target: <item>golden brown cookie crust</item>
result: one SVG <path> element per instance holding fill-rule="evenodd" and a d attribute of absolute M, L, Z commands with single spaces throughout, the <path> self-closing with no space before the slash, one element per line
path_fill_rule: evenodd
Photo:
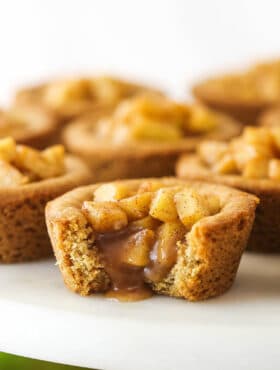
<path fill-rule="evenodd" d="M 76 155 L 80 156 L 89 166 L 92 170 L 95 181 L 107 181 L 124 178 L 156 177 L 174 175 L 174 166 L 179 155 L 185 152 L 193 152 L 201 139 L 201 135 L 186 138 L 174 143 L 137 143 L 133 142 L 121 145 L 114 145 L 109 142 L 101 141 L 94 136 L 94 125 L 101 116 L 97 115 L 85 116 L 69 125 L 63 132 L 63 141 L 68 150 Z M 239 134 L 241 130 L 241 125 L 237 122 L 223 115 L 218 114 L 219 122 L 218 127 L 211 132 L 203 135 L 203 138 L 219 140 L 227 140 Z"/>
<path fill-rule="evenodd" d="M 255 195 L 260 199 L 260 203 L 257 208 L 255 221 L 251 235 L 248 244 L 248 249 L 253 251 L 269 253 L 280 253 L 280 217 L 279 213 L 280 205 L 280 186 L 279 182 L 268 179 L 248 179 L 238 175 L 218 175 L 209 170 L 201 161 L 197 155 L 181 156 L 176 167 L 176 174 L 181 178 L 200 181 L 210 181 L 214 183 L 230 186 Z"/>
<path fill-rule="evenodd" d="M 77 186 L 89 183 L 91 178 L 88 169 L 82 161 L 72 156 L 66 157 L 66 173 L 61 176 L 12 188 L 0 188 L 0 262 L 7 263 L 27 261 L 40 259 L 51 255 L 52 251 L 46 229 L 44 213 L 46 203 L 51 200 Z"/>
<path fill-rule="evenodd" d="M 222 208 L 218 214 L 202 219 L 194 225 L 188 237 L 188 245 L 184 243 L 178 252 L 177 262 L 166 278 L 159 283 L 152 285 L 152 289 L 158 293 L 176 297 L 182 297 L 192 301 L 210 298 L 223 293 L 232 285 L 252 226 L 257 199 L 253 196 L 230 188 L 219 185 L 188 181 L 183 181 L 172 178 L 166 178 L 161 180 L 164 184 L 173 185 L 183 184 L 194 187 L 199 190 L 207 191 L 218 196 L 221 202 Z M 82 202 L 91 198 L 98 184 L 76 189 L 49 203 L 46 209 L 46 215 L 48 230 L 54 250 L 65 284 L 72 290 L 82 295 L 88 295 L 96 292 L 105 291 L 109 288 L 110 280 L 99 257 L 97 250 L 91 242 L 91 229 L 81 211 Z M 130 184 L 139 184 L 144 180 L 129 180 Z"/>
<path fill-rule="evenodd" d="M 264 126 L 272 127 L 275 126 L 280 126 L 280 106 L 279 106 L 266 110 L 262 115 L 261 114 L 258 121 L 259 125 Z"/>
<path fill-rule="evenodd" d="M 269 108 L 272 104 L 265 101 L 258 100 L 254 101 L 245 101 L 237 98 L 233 99 L 213 89 L 211 85 L 212 79 L 204 82 L 199 83 L 192 88 L 192 92 L 195 97 L 201 102 L 207 106 L 211 108 L 225 113 L 244 124 L 252 125 L 257 123 L 259 117 L 265 110 Z"/>
<path fill-rule="evenodd" d="M 38 149 L 43 149 L 55 142 L 58 134 L 58 129 L 56 119 L 53 113 L 52 113 L 47 109 L 37 106 L 35 107 L 29 104 L 23 104 L 15 108 L 18 114 L 22 113 L 25 117 L 32 116 L 31 120 L 26 119 L 26 130 L 24 127 L 20 132 L 18 131 L 14 134 L 10 135 L 20 144 L 24 144 Z"/>

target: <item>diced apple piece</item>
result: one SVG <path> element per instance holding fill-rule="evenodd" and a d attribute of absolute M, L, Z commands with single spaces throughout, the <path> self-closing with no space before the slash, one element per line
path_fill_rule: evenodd
<path fill-rule="evenodd" d="M 244 143 L 244 141 L 240 138 L 236 138 L 238 139 L 233 139 L 231 143 L 230 144 L 230 152 L 231 152 L 237 167 L 239 171 L 243 171 L 244 168 L 247 162 L 253 158 L 262 155 L 262 151 L 260 147 L 257 148 L 251 145 Z"/>
<path fill-rule="evenodd" d="M 151 192 L 148 192 L 144 193 L 140 193 L 127 198 L 121 199 L 118 203 L 119 205 L 126 213 L 129 221 L 143 218 L 149 214 L 149 210 L 152 199 L 153 193 Z"/>
<path fill-rule="evenodd" d="M 144 229 L 131 236 L 128 240 L 126 246 L 123 251 L 121 261 L 124 263 L 138 267 L 145 267 L 149 262 L 149 257 L 150 251 L 155 241 L 155 232 L 151 230 Z"/>
<path fill-rule="evenodd" d="M 160 221 L 156 219 L 149 215 L 148 216 L 138 220 L 130 222 L 129 227 L 130 229 L 135 230 L 147 229 L 154 230 L 160 225 Z"/>
<path fill-rule="evenodd" d="M 142 182 L 138 189 L 138 193 L 149 192 L 153 192 L 163 187 L 163 185 L 161 181 L 159 180 L 147 180 L 143 182 Z"/>
<path fill-rule="evenodd" d="M 213 165 L 220 160 L 225 154 L 227 150 L 228 146 L 226 143 L 215 141 L 205 141 L 200 144 L 198 148 L 198 155 L 199 153 L 201 159 L 206 163 L 210 165 Z"/>
<path fill-rule="evenodd" d="M 167 122 L 157 120 L 145 117 L 139 116 L 135 117 L 131 126 L 131 135 L 134 139 L 141 140 L 166 141 L 168 142 L 177 140 L 183 137 L 183 133 L 179 127 Z"/>
<path fill-rule="evenodd" d="M 157 254 L 156 259 L 158 263 L 163 263 L 167 265 L 172 265 L 176 262 L 177 252 L 177 242 L 183 239 L 186 233 L 186 229 L 181 222 L 174 222 L 170 223 L 165 223 L 161 225 L 158 229 L 157 238 Z"/>
<path fill-rule="evenodd" d="M 117 182 L 115 183 L 110 183 L 101 185 L 95 190 L 94 195 L 94 200 L 98 202 L 109 201 L 116 201 L 125 198 L 133 194 L 133 189 L 129 186 L 123 183 L 119 183 Z"/>
<path fill-rule="evenodd" d="M 244 167 L 242 175 L 245 177 L 250 178 L 265 178 L 268 176 L 269 160 L 268 158 L 264 157 L 256 157 L 249 160 Z"/>
<path fill-rule="evenodd" d="M 176 208 L 174 201 L 174 196 L 177 190 L 179 189 L 171 188 L 161 188 L 156 192 L 151 204 L 150 210 L 150 214 L 151 216 L 164 222 L 173 222 L 177 220 L 178 220 L 178 216 Z"/>
<path fill-rule="evenodd" d="M 235 161 L 231 153 L 227 153 L 229 154 L 225 154 L 213 167 L 213 171 L 220 174 L 231 174 L 238 173 L 238 169 Z"/>
<path fill-rule="evenodd" d="M 273 157 L 274 153 L 274 148 L 273 137 L 269 128 L 263 127 L 245 127 L 244 131 L 242 136 L 244 143 L 248 144 L 254 148 L 257 153 L 263 156 L 272 157 Z"/>
<path fill-rule="evenodd" d="M 177 212 L 182 223 L 189 229 L 198 221 L 204 217 L 208 216 L 211 214 L 210 210 L 206 201 L 206 196 L 201 195 L 192 189 L 185 189 L 174 196 Z"/>
<path fill-rule="evenodd" d="M 158 228 L 156 238 L 156 242 L 153 249 L 150 254 L 151 264 L 145 268 L 144 273 L 146 278 L 151 281 L 155 282 L 159 282 L 166 277 L 169 272 L 176 263 L 177 257 L 177 252 L 178 242 L 184 240 L 186 232 L 186 228 L 185 228 L 180 221 L 172 223 L 164 223 Z"/>
<path fill-rule="evenodd" d="M 280 160 L 278 159 L 271 159 L 269 162 L 268 170 L 268 174 L 269 178 L 273 179 L 274 180 L 280 180 Z"/>
<path fill-rule="evenodd" d="M 37 176 L 42 179 L 53 177 L 59 175 L 61 170 L 61 162 L 59 166 L 57 166 L 54 163 L 50 163 L 48 159 L 43 156 L 39 151 L 23 145 L 16 145 L 16 157 L 14 161 L 17 167 L 21 169 L 29 171 Z M 47 155 L 51 155 L 48 153 L 53 149 L 50 147 Z"/>
<path fill-rule="evenodd" d="M 21 174 L 22 173 L 8 163 L 0 159 L 0 186 L 9 186 L 7 187 L 22 185 L 28 183 L 29 181 L 28 177 Z"/>
<path fill-rule="evenodd" d="M 78 80 L 60 81 L 56 82 L 47 87 L 45 94 L 45 101 L 53 107 L 58 108 L 74 100 L 87 98 L 90 94 L 90 89 L 89 82 L 84 79 L 76 79 Z"/>
<path fill-rule="evenodd" d="M 84 201 L 82 209 L 91 225 L 95 231 L 102 233 L 116 231 L 126 227 L 128 223 L 127 214 L 118 206 L 116 202 L 109 201 L 105 202 L 100 202 Z"/>
<path fill-rule="evenodd" d="M 188 126 L 187 126 L 189 131 L 196 133 L 201 133 L 210 131 L 214 129 L 217 125 L 217 120 L 216 115 L 203 106 L 197 105 L 192 107 L 191 111 L 191 115 L 189 119 Z"/>
<path fill-rule="evenodd" d="M 11 137 L 7 137 L 0 140 L 0 159 L 1 159 L 7 162 L 11 162 L 15 158 L 16 154 L 16 144 L 15 140 Z"/>

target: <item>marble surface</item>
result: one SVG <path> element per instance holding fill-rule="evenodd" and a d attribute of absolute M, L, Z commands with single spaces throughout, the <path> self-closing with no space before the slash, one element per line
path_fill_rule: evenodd
<path fill-rule="evenodd" d="M 100 296 L 84 298 L 69 292 L 64 286 L 59 272 L 53 260 L 37 263 L 0 266 L 0 350 L 41 359 L 102 369 L 137 370 L 144 369 L 179 370 L 184 369 L 215 370 L 224 369 L 253 370 L 276 369 L 280 362 L 279 342 L 280 338 L 280 257 L 246 254 L 243 259 L 237 279 L 232 289 L 222 297 L 199 303 L 191 303 L 181 300 L 157 297 L 142 302 L 128 303 L 119 303 L 107 300 Z"/>

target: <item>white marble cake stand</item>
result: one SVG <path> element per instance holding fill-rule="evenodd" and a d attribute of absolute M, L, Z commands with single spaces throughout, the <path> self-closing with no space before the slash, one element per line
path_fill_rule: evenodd
<path fill-rule="evenodd" d="M 190 303 L 180 300 L 158 297 L 140 302 L 126 304 L 109 301 L 100 296 L 88 298 L 82 298 L 65 289 L 59 271 L 52 260 L 47 262 L 0 266 L 0 350 L 40 359 L 101 369 L 134 370 L 271 370 L 280 369 L 280 257 L 273 257 L 246 255 L 242 262 L 237 281 L 231 291 L 219 298 L 200 303 Z"/>

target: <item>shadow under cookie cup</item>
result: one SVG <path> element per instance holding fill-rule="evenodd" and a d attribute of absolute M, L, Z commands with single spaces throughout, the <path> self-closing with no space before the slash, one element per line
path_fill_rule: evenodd
<path fill-rule="evenodd" d="M 181 154 L 185 152 L 193 152 L 200 141 L 201 137 L 209 139 L 222 140 L 227 140 L 239 134 L 241 130 L 240 123 L 222 114 L 218 114 L 218 123 L 217 128 L 210 132 L 203 135 L 189 136 L 175 142 L 159 142 L 153 141 L 141 142 L 133 141 L 120 144 L 115 144 L 109 141 L 100 139 L 95 132 L 96 124 L 102 115 L 98 115 L 92 116 L 85 116 L 80 119 L 69 124 L 65 129 L 62 135 L 64 145 L 72 153 L 82 158 L 92 170 L 94 182 L 115 180 L 116 179 L 150 177 L 171 176 L 175 174 L 174 169 L 176 161 Z"/>
<path fill-rule="evenodd" d="M 268 179 L 250 179 L 237 175 L 219 175 L 214 173 L 205 165 L 202 162 L 198 155 L 183 155 L 178 161 L 176 167 L 176 173 L 179 178 L 198 181 L 206 181 L 233 187 L 255 195 L 261 200 L 256 210 L 256 215 L 254 225 L 248 243 L 247 249 L 252 251 L 268 253 L 280 253 L 280 186 L 279 182 Z"/>
<path fill-rule="evenodd" d="M 254 213 L 257 202 L 255 197 L 242 192 L 219 185 L 188 181 L 184 181 L 172 178 L 165 178 L 160 180 L 167 186 L 181 185 L 193 187 L 198 190 L 208 192 L 219 197 L 221 204 L 220 212 L 212 216 L 206 217 L 195 223 L 187 237 L 188 242 L 182 243 L 177 252 L 177 261 L 168 274 L 159 283 L 154 283 L 148 280 L 145 282 L 157 293 L 175 297 L 179 297 L 194 301 L 210 298 L 224 293 L 233 283 L 239 264 L 240 260 L 248 239 L 254 219 Z M 48 203 L 46 210 L 46 217 L 48 229 L 58 264 L 65 283 L 70 289 L 82 295 L 88 295 L 98 292 L 106 292 L 110 287 L 110 278 L 105 269 L 97 249 L 92 242 L 92 229 L 81 210 L 83 202 L 92 198 L 94 192 L 100 184 L 77 188 Z M 136 184 L 141 184 L 144 180 L 124 180 L 123 183 Z M 148 179 L 153 181 L 159 179 Z"/>
<path fill-rule="evenodd" d="M 47 202 L 68 191 L 80 185 L 87 184 L 91 181 L 91 176 L 86 165 L 79 159 L 72 156 L 66 156 L 65 160 L 66 164 L 66 173 L 60 176 L 23 185 L 9 188 L 5 187 L 0 187 L 0 263 L 11 263 L 35 260 L 47 257 L 52 255 L 52 250 L 47 232 L 44 214 Z"/>

